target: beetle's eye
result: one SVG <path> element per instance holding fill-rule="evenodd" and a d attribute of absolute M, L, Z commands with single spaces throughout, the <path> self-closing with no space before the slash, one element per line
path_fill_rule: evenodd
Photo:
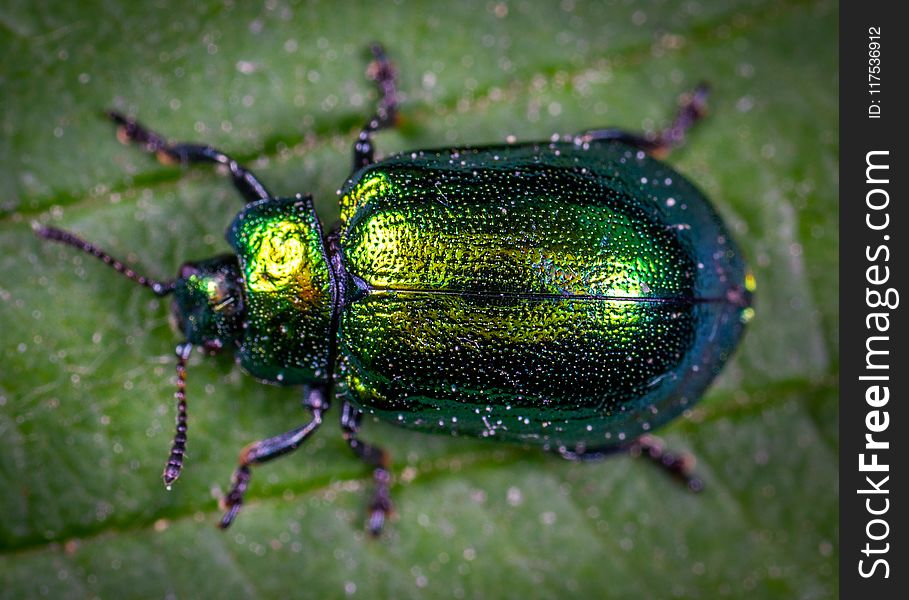
<path fill-rule="evenodd" d="M 237 311 L 238 307 L 237 298 L 229 292 L 226 286 L 219 286 L 217 294 L 210 297 L 210 305 L 215 312 L 226 314 L 232 314 Z"/>
<path fill-rule="evenodd" d="M 188 279 L 188 286 L 195 290 L 195 293 L 201 302 L 207 303 L 208 307 L 214 312 L 225 313 L 231 312 L 231 306 L 235 304 L 235 298 L 234 298 L 229 285 L 225 278 L 219 274 L 204 274 L 197 272 L 190 275 Z"/>
<path fill-rule="evenodd" d="M 240 304 L 236 287 L 225 277 L 219 274 L 209 277 L 209 282 L 206 289 L 210 306 L 213 312 L 227 315 L 231 315 L 237 312 L 240 308 Z"/>

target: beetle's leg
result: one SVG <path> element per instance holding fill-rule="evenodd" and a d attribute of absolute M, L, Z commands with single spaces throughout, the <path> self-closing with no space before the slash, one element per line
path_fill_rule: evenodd
<path fill-rule="evenodd" d="M 375 486 L 372 498 L 368 506 L 369 515 L 367 524 L 369 532 L 374 536 L 378 536 L 381 532 L 387 518 L 393 511 L 389 490 L 391 476 L 390 471 L 390 455 L 383 449 L 364 442 L 357 437 L 362 416 L 361 411 L 345 401 L 341 408 L 341 425 L 344 438 L 356 456 L 374 468 L 374 478 Z"/>
<path fill-rule="evenodd" d="M 398 103 L 395 76 L 395 70 L 391 62 L 387 57 L 382 46 L 378 44 L 372 44 L 371 49 L 374 59 L 370 64 L 366 74 L 376 83 L 379 93 L 379 99 L 376 113 L 369 119 L 360 132 L 354 147 L 353 158 L 353 170 L 374 163 L 374 155 L 373 134 L 380 130 L 391 127 L 395 124 Z"/>
<path fill-rule="evenodd" d="M 249 484 L 251 474 L 250 469 L 252 465 L 263 463 L 295 450 L 321 425 L 323 413 L 329 408 L 325 387 L 314 386 L 307 389 L 304 399 L 304 407 L 311 412 L 312 418 L 310 422 L 280 435 L 251 443 L 240 452 L 239 465 L 234 474 L 231 488 L 222 501 L 222 507 L 225 512 L 218 526 L 223 529 L 229 527 L 242 507 L 244 494 Z"/>
<path fill-rule="evenodd" d="M 558 453 L 564 458 L 573 461 L 590 461 L 597 460 L 620 453 L 626 453 L 632 456 L 641 456 L 651 461 L 675 479 L 681 482 L 692 492 L 700 492 L 704 486 L 704 482 L 693 472 L 694 458 L 688 454 L 678 454 L 665 450 L 663 443 L 652 435 L 643 435 L 626 445 L 597 448 L 588 448 L 581 451 L 573 450 L 563 447 L 558 449 Z"/>
<path fill-rule="evenodd" d="M 684 141 L 686 133 L 694 124 L 706 114 L 706 102 L 709 91 L 708 85 L 701 83 L 692 91 L 682 96 L 677 114 L 669 126 L 656 134 L 639 134 L 613 128 L 587 131 L 575 137 L 575 143 L 582 144 L 600 141 L 619 141 L 641 149 L 658 156 L 665 156 L 670 150 L 681 145 Z"/>
<path fill-rule="evenodd" d="M 228 155 L 208 145 L 181 143 L 170 143 L 159 134 L 147 128 L 138 122 L 116 111 L 109 111 L 106 115 L 118 125 L 117 138 L 124 143 L 134 143 L 141 146 L 145 151 L 155 154 L 159 161 L 165 164 L 180 164 L 184 166 L 197 163 L 212 163 L 226 167 L 236 188 L 247 202 L 273 197 L 254 174 Z"/>

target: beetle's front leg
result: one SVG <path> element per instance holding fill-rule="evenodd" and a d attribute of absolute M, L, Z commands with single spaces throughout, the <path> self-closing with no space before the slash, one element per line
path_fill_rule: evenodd
<path fill-rule="evenodd" d="M 198 163 L 209 163 L 224 166 L 230 174 L 235 187 L 242 195 L 247 202 L 251 202 L 272 197 L 266 188 L 251 171 L 223 152 L 207 145 L 178 142 L 170 143 L 161 135 L 139 123 L 139 122 L 116 111 L 108 111 L 107 116 L 118 125 L 117 136 L 123 143 L 133 143 L 156 155 L 159 161 L 165 164 L 179 164 L 186 165 Z"/>
<path fill-rule="evenodd" d="M 372 135 L 377 131 L 391 127 L 395 124 L 398 106 L 394 67 L 386 55 L 382 46 L 374 43 L 371 48 L 374 59 L 368 70 L 368 76 L 375 81 L 379 92 L 379 100 L 376 112 L 363 127 L 354 146 L 353 161 L 353 170 L 355 171 L 374 162 L 374 148 Z"/>
<path fill-rule="evenodd" d="M 250 481 L 252 465 L 266 462 L 297 449 L 322 423 L 322 415 L 329 407 L 327 392 L 324 386 L 314 386 L 307 389 L 304 398 L 304 407 L 311 412 L 312 418 L 310 422 L 280 435 L 253 443 L 245 447 L 240 454 L 239 465 L 234 474 L 232 487 L 222 501 L 222 507 L 225 512 L 219 524 L 220 528 L 224 529 L 230 526 L 243 504 L 243 497 Z"/>
<path fill-rule="evenodd" d="M 393 506 L 390 498 L 389 487 L 391 478 L 390 469 L 390 456 L 384 449 L 365 443 L 357 437 L 363 412 L 345 401 L 341 408 L 341 425 L 344 438 L 356 456 L 374 468 L 374 478 L 375 486 L 372 498 L 368 506 L 369 515 L 367 524 L 369 532 L 374 536 L 378 536 L 381 532 L 387 517 L 393 513 Z"/>
<path fill-rule="evenodd" d="M 700 492 L 704 487 L 703 481 L 693 472 L 694 458 L 690 454 L 670 452 L 666 450 L 663 443 L 653 435 L 644 435 L 623 446 L 613 446 L 601 448 L 589 448 L 582 451 L 560 447 L 557 451 L 563 458 L 574 461 L 588 461 L 597 460 L 619 453 L 626 453 L 632 456 L 639 456 L 649 460 L 671 476 L 683 484 L 692 492 Z"/>
<path fill-rule="evenodd" d="M 670 125 L 655 135 L 636 133 L 614 128 L 587 131 L 575 137 L 575 143 L 584 144 L 600 141 L 619 141 L 641 149 L 659 157 L 665 156 L 669 151 L 683 143 L 687 132 L 699 120 L 706 114 L 706 102 L 709 91 L 707 84 L 701 83 L 692 91 L 682 97 L 676 116 Z"/>

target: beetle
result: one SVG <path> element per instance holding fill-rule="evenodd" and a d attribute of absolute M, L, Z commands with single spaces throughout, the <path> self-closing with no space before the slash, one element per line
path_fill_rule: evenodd
<path fill-rule="evenodd" d="M 734 350 L 750 317 L 754 281 L 734 240 L 706 197 L 690 181 L 656 158 L 683 141 L 686 132 L 704 112 L 707 90 L 702 85 L 684 99 L 671 126 L 652 136 L 605 128 L 542 142 L 417 151 L 375 160 L 373 134 L 394 125 L 398 111 L 395 69 L 380 45 L 373 45 L 369 74 L 378 86 L 378 107 L 356 138 L 352 173 L 340 190 L 340 223 L 324 233 L 310 196 L 274 197 L 254 174 L 225 153 L 206 145 L 173 143 L 129 117 L 110 111 L 121 141 L 138 145 L 168 164 L 214 163 L 226 169 L 246 204 L 225 233 L 234 253 L 183 264 L 173 281 L 147 278 L 75 234 L 48 225 L 36 226 L 37 236 L 86 251 L 159 296 L 173 295 L 172 314 L 183 341 L 177 345 L 176 432 L 162 479 L 169 488 L 180 475 L 187 442 L 186 363 L 194 346 L 212 353 L 230 349 L 243 369 L 262 382 L 302 387 L 302 402 L 310 420 L 284 433 L 244 447 L 223 506 L 222 529 L 234 522 L 250 482 L 251 468 L 296 449 L 318 429 L 333 400 L 340 404 L 341 433 L 355 454 L 373 468 L 375 486 L 368 510 L 368 531 L 378 535 L 391 511 L 389 455 L 358 436 L 364 414 L 413 430 L 471 436 L 538 446 L 572 460 L 587 460 L 622 451 L 646 455 L 697 491 L 701 486 L 687 457 L 666 452 L 648 432 L 680 415 L 698 400 Z"/>

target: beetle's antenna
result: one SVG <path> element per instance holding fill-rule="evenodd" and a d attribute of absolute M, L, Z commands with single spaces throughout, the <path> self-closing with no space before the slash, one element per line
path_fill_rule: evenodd
<path fill-rule="evenodd" d="M 176 349 L 177 361 L 176 369 L 177 373 L 177 388 L 174 396 L 177 402 L 176 431 L 173 442 L 170 455 L 162 476 L 166 487 L 169 489 L 179 476 L 182 469 L 187 437 L 187 409 L 185 389 L 186 375 L 186 364 L 192 349 L 192 344 L 185 342 L 178 345 Z"/>
<path fill-rule="evenodd" d="M 152 290 L 157 296 L 165 296 L 174 291 L 175 281 L 160 281 L 148 278 L 139 274 L 129 267 L 96 246 L 67 231 L 50 226 L 34 225 L 35 235 L 45 239 L 69 245 L 93 256 L 100 260 L 118 272 L 133 281 Z"/>

